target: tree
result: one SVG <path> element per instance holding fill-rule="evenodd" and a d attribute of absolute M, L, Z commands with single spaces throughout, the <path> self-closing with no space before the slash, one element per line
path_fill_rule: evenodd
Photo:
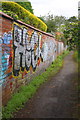
<path fill-rule="evenodd" d="M 50 15 L 49 12 L 47 16 L 43 16 L 43 18 L 47 26 L 48 27 L 47 32 L 51 33 L 56 31 L 56 25 L 54 20 L 53 15 Z"/>
<path fill-rule="evenodd" d="M 54 16 L 54 20 L 57 28 L 57 31 L 61 32 L 61 29 L 64 24 L 65 26 L 66 18 L 63 16 Z"/>
<path fill-rule="evenodd" d="M 77 18 L 73 16 L 74 17 L 71 17 L 67 20 L 68 22 L 66 26 L 65 25 L 64 36 L 66 40 L 70 50 L 77 48 L 76 49 L 78 48 L 78 41 L 79 43 L 78 38 L 78 22 Z"/>
<path fill-rule="evenodd" d="M 42 20 L 46 23 L 48 27 L 47 32 L 58 32 L 56 31 L 61 32 L 64 27 L 64 26 L 66 19 L 64 16 L 53 16 L 53 14 L 48 13 L 47 16 L 40 16 L 41 20 Z"/>
<path fill-rule="evenodd" d="M 77 22 L 78 21 L 76 17 L 74 16 L 71 17 L 67 20 L 70 22 Z"/>
<path fill-rule="evenodd" d="M 28 2 L 16 2 L 20 5 L 33 14 L 34 14 L 33 11 L 32 7 L 31 2 L 27 1 Z"/>
<path fill-rule="evenodd" d="M 55 16 L 53 17 L 52 13 L 50 16 L 49 12 L 47 16 L 44 16 L 40 19 L 43 19 L 47 25 L 48 27 L 47 32 L 52 33 L 54 33 L 55 37 L 55 40 L 56 38 L 59 42 L 60 41 L 64 42 L 65 46 L 67 43 L 70 49 L 78 48 L 79 41 L 78 40 L 78 28 L 79 30 L 78 23 L 78 19 L 74 16 L 73 16 L 68 19 L 66 17 L 62 16 Z"/>

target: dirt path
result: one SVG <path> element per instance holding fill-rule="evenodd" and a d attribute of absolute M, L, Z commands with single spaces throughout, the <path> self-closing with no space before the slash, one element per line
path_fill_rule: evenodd
<path fill-rule="evenodd" d="M 34 96 L 29 102 L 25 104 L 24 108 L 19 111 L 19 112 L 14 115 L 15 118 L 72 118 L 76 116 L 78 111 L 77 112 L 76 106 L 78 102 L 78 94 L 77 89 L 75 92 L 75 88 L 77 84 L 77 74 L 76 67 L 75 63 L 72 58 L 72 52 L 67 56 L 65 57 L 64 61 L 64 65 L 60 72 L 56 74 L 53 78 L 41 86 L 37 93 Z"/>

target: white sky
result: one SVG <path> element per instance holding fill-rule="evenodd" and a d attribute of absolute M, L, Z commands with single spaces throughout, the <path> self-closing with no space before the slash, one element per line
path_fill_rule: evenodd
<path fill-rule="evenodd" d="M 46 15 L 50 12 L 51 15 L 52 13 L 55 17 L 55 15 L 61 16 L 60 15 L 67 17 L 76 16 L 78 16 L 78 3 L 80 0 L 29 0 L 31 3 L 33 10 L 34 8 L 34 14 L 37 16 L 41 16 L 39 15 L 43 16 Z"/>

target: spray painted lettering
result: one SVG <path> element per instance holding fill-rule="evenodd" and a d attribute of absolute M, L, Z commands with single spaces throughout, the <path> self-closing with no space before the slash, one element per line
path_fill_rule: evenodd
<path fill-rule="evenodd" d="M 13 72 L 14 76 L 18 76 L 21 69 L 21 71 L 24 71 L 25 67 L 28 72 L 30 68 L 30 66 L 31 66 L 34 72 L 36 70 L 37 64 L 39 59 L 41 58 L 42 61 L 43 59 L 43 51 L 44 53 L 43 47 L 41 38 L 41 34 L 39 35 L 40 34 L 36 32 L 38 31 L 34 31 L 31 36 L 29 36 L 28 31 L 27 29 L 23 27 L 24 28 L 20 28 L 18 25 L 14 24 L 14 38 L 13 47 L 14 51 L 13 68 Z"/>
<path fill-rule="evenodd" d="M 1 38 L 0 36 L 0 64 L 1 62 L 0 71 L 0 84 L 1 86 L 6 79 L 5 78 L 9 75 L 11 74 L 7 72 L 8 69 L 12 63 L 10 62 L 12 61 L 11 56 L 11 51 L 10 53 L 11 49 L 11 45 L 10 42 L 12 39 L 12 33 L 10 32 L 6 33 L 6 31 Z"/>

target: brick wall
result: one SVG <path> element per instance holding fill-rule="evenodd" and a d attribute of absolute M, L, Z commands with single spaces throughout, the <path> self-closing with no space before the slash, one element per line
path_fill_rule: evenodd
<path fill-rule="evenodd" d="M 55 41 L 55 40 L 52 35 L 46 33 L 35 28 L 20 21 L 14 21 L 13 18 L 12 18 L 8 16 L 3 13 L 1 13 L 2 15 L 0 20 L 2 20 L 2 24 L 0 24 L 0 63 L 1 63 L 0 70 L 0 86 L 2 86 L 2 99 L 3 105 L 5 105 L 11 97 L 12 94 L 22 85 L 24 85 L 28 83 L 32 78 L 33 77 L 44 72 L 47 67 L 56 59 L 56 56 L 62 52 L 64 48 L 63 44 L 64 43 Z"/>

